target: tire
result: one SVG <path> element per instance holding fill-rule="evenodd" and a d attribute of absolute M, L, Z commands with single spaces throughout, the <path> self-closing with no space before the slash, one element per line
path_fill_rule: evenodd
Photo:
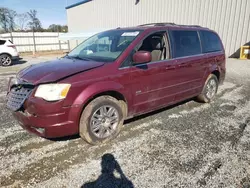
<path fill-rule="evenodd" d="M 211 74 L 210 74 L 207 79 L 205 83 L 201 94 L 197 97 L 199 101 L 206 103 L 210 103 L 215 97 L 217 92 L 219 83 L 217 77 L 215 75 Z"/>
<path fill-rule="evenodd" d="M 92 145 L 96 145 L 107 142 L 115 138 L 119 133 L 123 124 L 125 114 L 121 103 L 116 99 L 110 96 L 100 96 L 89 103 L 83 111 L 80 119 L 79 128 L 79 133 L 82 138 L 87 142 Z M 101 115 L 102 111 L 105 115 Z M 110 114 L 112 113 L 113 112 L 112 118 Z M 112 111 L 109 109 L 113 109 Z M 115 122 L 117 123 L 112 123 Z"/>
<path fill-rule="evenodd" d="M 12 63 L 12 59 L 10 55 L 6 54 L 2 54 L 1 56 L 0 54 L 0 64 L 3 66 L 10 66 Z"/>

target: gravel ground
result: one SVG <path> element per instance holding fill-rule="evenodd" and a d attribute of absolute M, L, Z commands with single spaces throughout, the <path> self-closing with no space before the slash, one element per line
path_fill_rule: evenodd
<path fill-rule="evenodd" d="M 15 65 L 7 68 L 0 68 L 0 162 L 0 186 L 5 187 L 78 187 L 89 188 L 95 185 L 103 185 L 103 187 L 141 187 L 191 187 L 240 187 L 245 188 L 250 187 L 250 86 L 250 61 L 244 61 L 229 59 L 227 63 L 227 75 L 225 83 L 220 87 L 216 100 L 209 104 L 198 103 L 191 100 L 186 102 L 145 115 L 127 121 L 120 135 L 113 142 L 98 146 L 91 146 L 87 144 L 77 136 L 65 139 L 47 140 L 30 134 L 23 130 L 12 117 L 10 112 L 5 109 L 5 90 L 7 86 L 7 78 L 19 69 L 32 63 L 36 63 L 47 58 L 27 58 L 27 63 Z"/>

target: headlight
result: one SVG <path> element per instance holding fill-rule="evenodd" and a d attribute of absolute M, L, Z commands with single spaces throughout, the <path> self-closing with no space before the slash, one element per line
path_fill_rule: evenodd
<path fill-rule="evenodd" d="M 35 96 L 36 97 L 42 98 L 47 101 L 55 101 L 60 100 L 66 98 L 66 97 L 71 85 L 69 84 L 43 84 L 38 87 L 36 91 Z"/>
<path fill-rule="evenodd" d="M 18 83 L 18 81 L 16 77 L 10 77 L 9 79 L 8 86 L 8 91 L 7 89 L 8 93 L 13 85 L 17 85 Z"/>

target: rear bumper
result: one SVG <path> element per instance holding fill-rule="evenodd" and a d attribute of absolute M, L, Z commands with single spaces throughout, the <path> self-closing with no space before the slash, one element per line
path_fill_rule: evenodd
<path fill-rule="evenodd" d="M 24 113 L 19 111 L 17 112 L 13 112 L 13 115 L 17 120 L 22 127 L 28 131 L 39 136 L 47 138 L 53 138 L 67 136 L 76 134 L 79 132 L 78 125 L 78 120 L 80 110 L 80 106 L 72 106 L 74 107 L 70 107 L 62 108 L 61 111 L 54 114 L 53 113 L 44 115 L 35 114 L 29 113 L 26 109 Z"/>

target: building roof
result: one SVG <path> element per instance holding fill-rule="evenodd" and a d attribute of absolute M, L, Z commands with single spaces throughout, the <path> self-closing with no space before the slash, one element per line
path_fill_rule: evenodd
<path fill-rule="evenodd" d="M 90 2 L 91 1 L 93 0 L 83 0 L 77 3 L 75 3 L 66 7 L 65 8 L 65 9 L 69 9 L 80 5 L 86 3 Z"/>

